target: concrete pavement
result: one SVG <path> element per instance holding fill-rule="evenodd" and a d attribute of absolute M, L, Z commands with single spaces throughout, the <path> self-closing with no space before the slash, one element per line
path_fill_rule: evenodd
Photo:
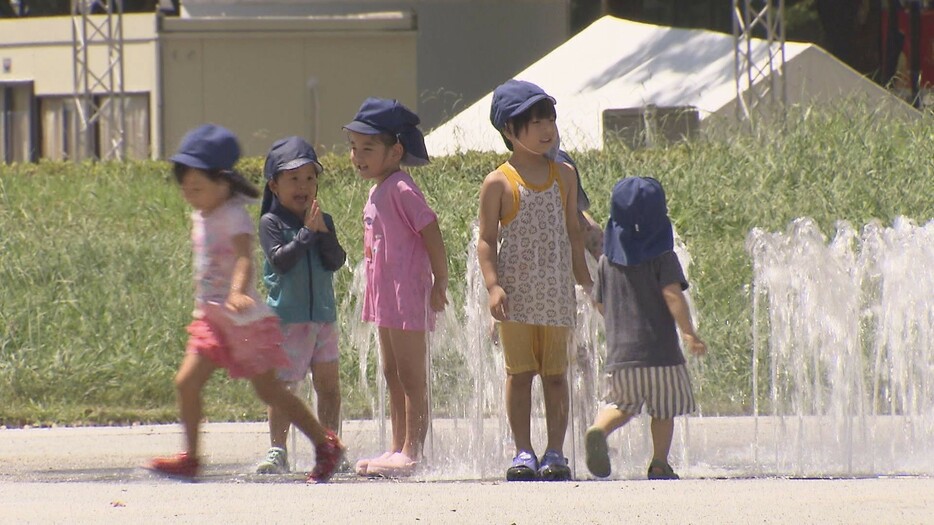
<path fill-rule="evenodd" d="M 408 481 L 366 480 L 344 473 L 325 485 L 305 485 L 303 475 L 257 476 L 251 469 L 268 444 L 263 423 L 226 424 L 205 424 L 202 444 L 207 465 L 204 476 L 195 484 L 157 478 L 139 467 L 148 457 L 176 451 L 182 442 L 179 425 L 0 430 L 0 523 L 380 523 L 676 523 L 934 523 L 934 479 L 927 477 L 868 477 L 857 479 L 782 479 L 778 478 L 688 479 L 675 482 L 651 482 L 639 479 L 606 481 L 582 480 L 563 483 L 506 483 L 492 477 L 481 480 L 446 480 L 428 475 Z M 357 442 L 352 424 L 344 428 L 345 442 Z"/>

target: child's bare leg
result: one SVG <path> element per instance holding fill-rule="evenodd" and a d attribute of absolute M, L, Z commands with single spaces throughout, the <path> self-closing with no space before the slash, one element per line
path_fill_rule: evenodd
<path fill-rule="evenodd" d="M 556 451 L 563 452 L 563 445 L 568 424 L 569 398 L 567 378 L 565 374 L 542 376 L 542 380 L 548 440 L 547 449 Z"/>
<path fill-rule="evenodd" d="M 289 418 L 280 410 L 269 404 L 267 411 L 271 446 L 286 449 L 287 447 L 287 440 L 290 423 Z M 293 385 L 285 385 L 291 388 Z"/>
<path fill-rule="evenodd" d="M 195 458 L 198 456 L 199 438 L 199 428 L 202 415 L 202 402 L 201 393 L 205 384 L 217 367 L 210 360 L 196 353 L 186 353 L 181 365 L 175 377 L 175 384 L 181 422 L 185 431 L 188 456 Z"/>
<path fill-rule="evenodd" d="M 508 374 L 506 381 L 506 405 L 507 415 L 513 435 L 517 451 L 534 451 L 531 441 L 531 386 L 536 372 L 526 372 L 517 374 Z"/>
<path fill-rule="evenodd" d="M 390 399 L 390 415 L 392 435 L 391 452 L 401 452 L 404 446 L 406 437 L 405 422 L 405 396 L 402 384 L 399 379 L 398 369 L 395 357 L 395 352 L 389 328 L 379 327 L 379 336 L 383 373 Z"/>
<path fill-rule="evenodd" d="M 593 424 L 587 429 L 585 436 L 586 464 L 593 475 L 600 477 L 608 477 L 611 473 L 611 463 L 606 439 L 609 434 L 629 421 L 633 415 L 620 410 L 616 406 L 608 405 L 599 410 Z"/>
<path fill-rule="evenodd" d="M 420 331 L 391 329 L 389 331 L 396 362 L 398 378 L 404 392 L 405 412 L 405 439 L 402 450 L 403 454 L 413 459 L 419 459 L 422 454 L 424 442 L 427 434 L 429 411 L 427 393 L 426 332 Z"/>
<path fill-rule="evenodd" d="M 652 436 L 653 446 L 653 459 L 667 463 L 669 453 L 674 431 L 674 418 L 660 419 L 652 418 L 650 427 Z"/>
<path fill-rule="evenodd" d="M 608 405 L 599 410 L 593 423 L 590 428 L 599 428 L 606 436 L 629 422 L 632 417 L 632 414 L 620 410 L 614 406 Z"/>
<path fill-rule="evenodd" d="M 281 412 L 289 422 L 293 424 L 316 445 L 325 443 L 327 436 L 324 429 L 304 403 L 281 382 L 277 378 L 273 369 L 250 379 L 255 391 L 262 401 L 277 411 Z"/>
<path fill-rule="evenodd" d="M 341 403 L 340 392 L 339 361 L 335 361 L 312 364 L 312 371 L 313 385 L 316 393 L 318 418 L 322 425 L 336 432 L 340 429 L 340 415 Z"/>

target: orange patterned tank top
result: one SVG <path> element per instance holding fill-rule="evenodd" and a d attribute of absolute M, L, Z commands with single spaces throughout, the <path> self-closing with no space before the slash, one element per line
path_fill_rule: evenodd
<path fill-rule="evenodd" d="M 576 311 L 571 256 L 571 247 L 566 225 L 565 192 L 556 163 L 551 162 L 548 181 L 540 186 L 528 184 L 508 162 L 498 168 L 506 177 L 512 189 L 514 205 L 512 214 L 500 220 L 497 266 L 498 281 L 507 294 L 509 320 L 528 324 L 573 327 Z"/>

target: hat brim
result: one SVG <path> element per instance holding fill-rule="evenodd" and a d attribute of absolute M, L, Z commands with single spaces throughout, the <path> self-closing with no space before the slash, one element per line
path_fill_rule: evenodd
<path fill-rule="evenodd" d="M 322 173 L 324 169 L 322 165 L 316 161 L 305 157 L 301 157 L 282 164 L 278 167 L 277 172 L 299 168 L 310 163 L 314 165 L 318 174 Z"/>
<path fill-rule="evenodd" d="M 540 101 L 546 99 L 551 101 L 551 103 L 556 105 L 556 99 L 544 93 L 540 93 L 533 96 L 526 100 L 510 113 L 507 118 L 513 118 L 523 113 Z"/>
<path fill-rule="evenodd" d="M 192 168 L 204 170 L 210 170 L 212 168 L 199 158 L 186 153 L 177 153 L 169 158 L 169 161 L 187 166 Z"/>
<path fill-rule="evenodd" d="M 343 129 L 366 135 L 374 135 L 384 133 L 388 133 L 387 131 L 379 129 L 367 123 L 359 121 L 353 121 L 343 126 Z"/>

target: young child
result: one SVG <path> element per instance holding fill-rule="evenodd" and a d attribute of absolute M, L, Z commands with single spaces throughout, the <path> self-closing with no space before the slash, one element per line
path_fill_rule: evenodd
<path fill-rule="evenodd" d="M 336 435 L 322 427 L 305 405 L 275 377 L 275 368 L 289 365 L 289 361 L 281 346 L 282 337 L 278 319 L 268 306 L 258 300 L 258 295 L 252 282 L 254 226 L 245 208 L 246 203 L 260 195 L 258 189 L 233 169 L 240 155 L 239 143 L 228 129 L 207 123 L 187 133 L 178 150 L 170 159 L 174 164 L 174 173 L 184 198 L 194 209 L 192 216 L 192 236 L 196 288 L 194 320 L 188 327 L 189 337 L 186 353 L 175 379 L 178 399 L 187 445 L 185 452 L 172 456 L 155 458 L 148 464 L 148 469 L 161 474 L 188 479 L 196 478 L 200 467 L 198 441 L 202 408 L 201 391 L 215 369 L 225 368 L 232 378 L 248 378 L 261 400 L 281 413 L 315 443 L 317 463 L 308 477 L 308 482 L 324 482 L 330 478 L 342 457 L 343 447 Z"/>
<path fill-rule="evenodd" d="M 351 162 L 362 178 L 374 181 L 363 213 L 366 283 L 362 319 L 377 324 L 383 372 L 389 392 L 392 435 L 391 449 L 378 457 L 357 461 L 356 470 L 359 475 L 394 477 L 412 475 L 420 459 L 428 425 L 427 370 L 427 332 L 433 329 L 434 313 L 445 308 L 448 273 L 445 249 L 436 216 L 413 180 L 400 166 L 421 166 L 429 162 L 423 136 L 417 127 L 420 118 L 396 100 L 367 98 L 352 122 L 344 126 L 349 138 Z"/>
<path fill-rule="evenodd" d="M 639 414 L 644 403 L 651 418 L 651 429 L 654 452 L 648 470 L 648 479 L 679 479 L 667 461 L 674 428 L 674 417 L 693 412 L 694 400 L 684 358 L 679 346 L 676 328 L 680 329 L 686 348 L 695 355 L 706 354 L 706 345 L 695 333 L 686 299 L 682 292 L 689 287 L 673 248 L 673 229 L 668 217 L 664 191 L 659 182 L 651 178 L 631 177 L 619 181 L 613 188 L 610 217 L 605 230 L 604 255 L 600 260 L 592 298 L 604 315 L 607 344 L 606 370 L 607 376 L 606 403 L 585 435 L 587 467 L 597 477 L 607 477 L 611 471 L 606 436 Z"/>
<path fill-rule="evenodd" d="M 313 147 L 300 137 L 295 136 L 275 141 L 266 157 L 264 175 L 267 182 L 264 190 L 259 237 L 265 256 L 263 275 L 268 289 L 267 302 L 281 319 L 284 341 L 283 346 L 292 364 L 278 371 L 278 377 L 294 392 L 298 383 L 310 372 L 317 397 L 318 419 L 326 428 L 337 431 L 340 424 L 340 391 L 335 297 L 331 275 L 345 263 L 346 255 L 337 238 L 332 217 L 323 211 L 317 198 L 318 178 L 323 171 Z M 289 471 L 286 446 L 289 424 L 286 414 L 271 405 L 268 410 L 271 448 L 257 467 L 257 473 L 281 474 Z"/>
<path fill-rule="evenodd" d="M 516 447 L 516 455 L 506 473 L 507 480 L 567 480 L 572 476 L 562 449 L 568 422 L 567 344 L 577 311 L 573 278 L 589 291 L 591 280 L 584 261 L 579 232 L 576 176 L 569 166 L 548 159 L 557 142 L 555 100 L 534 84 L 510 79 L 494 91 L 490 120 L 512 152 L 508 161 L 486 176 L 480 192 L 478 259 L 488 291 L 491 314 L 499 323 L 499 339 L 504 351 L 506 371 L 506 409 Z M 545 404 L 547 435 L 546 450 L 539 462 L 531 442 L 531 386 L 535 374 L 541 375 Z"/>

